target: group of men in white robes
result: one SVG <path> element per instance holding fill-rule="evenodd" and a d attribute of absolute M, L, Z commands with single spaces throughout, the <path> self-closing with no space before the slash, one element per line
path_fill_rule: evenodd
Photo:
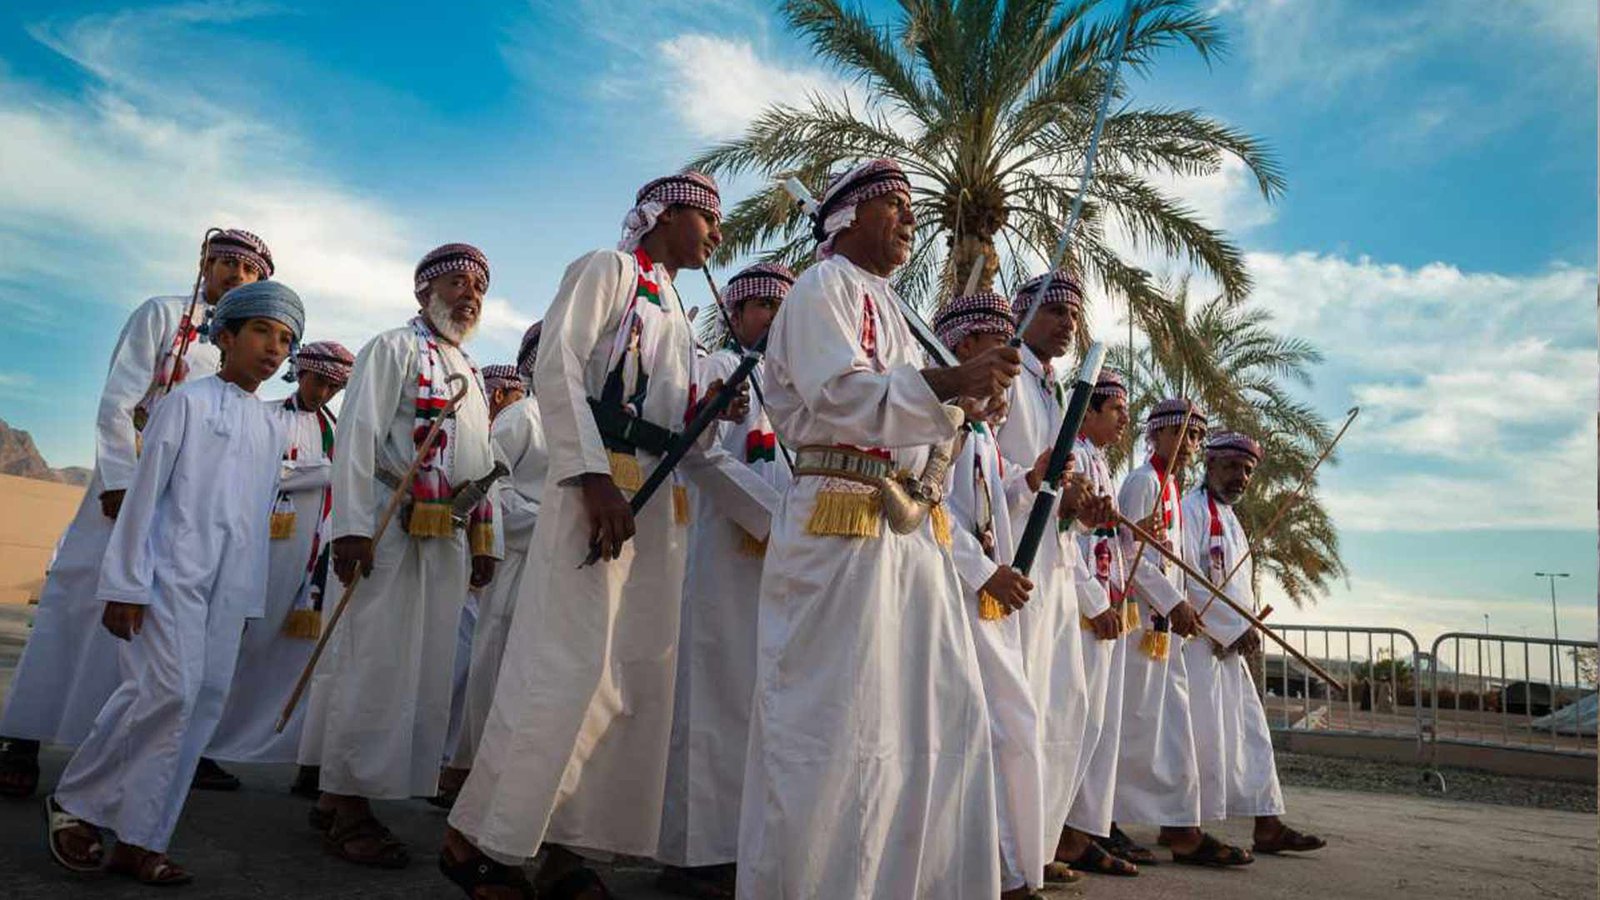
<path fill-rule="evenodd" d="M 544 319 L 525 334 L 516 366 L 477 367 L 467 352 L 489 283 L 488 259 L 470 244 L 446 244 L 424 256 L 413 276 L 419 315 L 351 353 L 332 343 L 305 345 L 295 357 L 296 395 L 273 406 L 285 435 L 268 507 L 260 608 L 226 607 L 238 622 L 221 697 L 180 748 L 122 745 L 120 751 L 219 780 L 233 776 L 200 760 L 300 763 L 297 791 L 319 797 L 309 817 L 331 854 L 360 865 L 403 867 L 411 853 L 374 815 L 370 800 L 425 797 L 451 809 L 439 867 L 470 896 L 606 897 L 595 863 L 623 854 L 661 860 L 660 887 L 690 897 L 1024 897 L 1083 872 L 1129 876 L 1156 859 L 1116 823 L 1157 825 L 1174 861 L 1223 867 L 1253 860 L 1201 830 L 1226 814 L 1255 816 L 1257 852 L 1316 849 L 1322 841 L 1286 827 L 1264 716 L 1244 659 L 1258 647 L 1252 628 L 1116 522 L 1116 512 L 1142 524 L 1245 607 L 1253 605 L 1248 541 L 1233 510 L 1263 452 L 1249 437 L 1225 433 L 1207 445 L 1206 478 L 1184 498 L 1183 477 L 1209 425 L 1198 406 L 1179 397 L 1156 404 L 1144 426 L 1151 455 L 1116 488 L 1104 454 L 1129 428 L 1127 386 L 1102 371 L 1054 514 L 1029 572 L 1011 567 L 1067 406 L 1059 370 L 1081 334 L 1084 294 L 1069 272 L 1040 276 L 1008 298 L 987 291 L 952 299 L 929 330 L 892 287 L 915 233 L 910 179 L 895 162 L 875 159 L 835 175 L 810 215 L 818 259 L 800 275 L 768 262 L 738 272 L 717 299 L 726 343 L 700 358 L 675 280 L 705 264 L 720 242 L 721 196 L 714 180 L 693 170 L 652 180 L 638 191 L 619 246 L 572 262 Z M 272 269 L 264 243 L 242 231 L 213 236 L 196 298 L 156 298 L 134 313 L 113 360 L 94 485 L 69 534 L 1 727 L 0 791 L 22 794 L 39 740 L 76 744 L 122 680 L 101 659 L 116 641 L 100 624 L 106 535 L 136 450 L 136 415 L 218 358 L 187 338 L 228 286 Z M 355 591 L 283 733 L 275 721 L 327 620 L 322 596 L 352 583 Z M 57 829 L 69 849 L 82 822 L 107 825 L 64 781 Z M 693 439 L 684 430 L 707 403 L 726 404 L 715 425 Z M 141 847 L 162 853 L 182 797 Z M 677 467 L 648 503 L 639 493 L 663 459 Z M 744 361 L 764 352 L 741 387 L 724 386 Z M 399 516 L 379 535 L 384 510 L 399 490 Z M 337 422 L 325 405 L 343 387 Z M 521 866 L 543 850 L 532 880 Z"/>

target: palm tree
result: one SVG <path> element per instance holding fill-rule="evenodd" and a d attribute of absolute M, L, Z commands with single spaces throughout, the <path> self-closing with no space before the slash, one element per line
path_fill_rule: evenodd
<path fill-rule="evenodd" d="M 1329 426 L 1310 406 L 1292 397 L 1289 386 L 1310 386 L 1309 366 L 1321 361 L 1321 354 L 1306 341 L 1281 336 L 1271 329 L 1271 313 L 1246 303 L 1235 304 L 1222 293 L 1192 310 L 1186 278 L 1167 291 L 1168 299 L 1159 305 L 1148 330 L 1149 346 L 1141 351 L 1124 345 L 1112 348 L 1109 362 L 1127 377 L 1135 422 L 1142 422 L 1150 405 L 1165 397 L 1183 395 L 1199 401 L 1207 412 L 1213 429 L 1239 430 L 1261 441 L 1265 454 L 1245 498 L 1235 508 L 1247 532 L 1258 537 L 1256 589 L 1263 574 L 1270 574 L 1297 605 L 1326 594 L 1331 581 L 1347 574 L 1333 522 L 1314 491 L 1316 480 L 1269 534 L 1262 534 L 1277 508 L 1288 499 L 1331 438 Z M 1133 440 L 1109 451 L 1113 467 L 1130 458 Z"/>
<path fill-rule="evenodd" d="M 706 150 L 692 165 L 715 174 L 795 175 L 817 190 L 831 170 L 864 158 L 890 156 L 910 172 L 919 224 L 913 258 L 898 276 L 901 292 L 927 306 L 936 286 L 946 295 L 981 264 L 981 286 L 992 287 L 1004 264 L 1003 290 L 1043 269 L 1076 194 L 1089 132 L 1105 83 L 1121 17 L 1100 14 L 1093 0 L 902 0 L 896 22 L 882 27 L 842 0 L 785 0 L 782 14 L 825 60 L 866 90 L 866 101 L 814 95 L 804 104 L 768 107 L 740 136 Z M 1158 175 L 1193 176 L 1216 172 L 1228 156 L 1244 161 L 1265 197 L 1275 198 L 1284 184 L 1276 162 L 1260 141 L 1192 109 L 1113 107 L 1101 140 L 1097 175 L 1089 190 L 1069 266 L 1128 303 L 1141 321 L 1150 318 L 1160 299 L 1148 272 L 1120 257 L 1110 246 L 1109 232 L 1117 227 L 1139 248 L 1155 248 L 1214 277 L 1230 301 L 1246 296 L 1250 282 L 1238 247 L 1153 182 Z M 808 262 L 809 230 L 785 194 L 773 186 L 737 204 L 724 222 L 720 263 L 757 252 L 798 267 Z M 1197 10 L 1195 0 L 1134 0 L 1123 70 L 1149 71 L 1162 51 L 1185 44 L 1209 62 L 1222 52 L 1225 39 L 1212 16 Z M 1128 87 L 1120 82 L 1109 88 L 1123 102 Z"/>

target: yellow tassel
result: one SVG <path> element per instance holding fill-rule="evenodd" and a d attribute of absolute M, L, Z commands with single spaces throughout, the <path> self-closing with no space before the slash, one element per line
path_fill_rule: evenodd
<path fill-rule="evenodd" d="M 494 531 L 492 523 L 484 522 L 472 523 L 469 529 L 469 544 L 472 556 L 492 556 L 494 543 Z"/>
<path fill-rule="evenodd" d="M 270 540 L 284 540 L 293 536 L 296 517 L 294 510 L 287 512 L 275 512 L 270 515 Z"/>
<path fill-rule="evenodd" d="M 447 502 L 420 502 L 413 504 L 410 514 L 408 532 L 411 536 L 420 538 L 433 537 L 453 537 L 454 528 L 451 516 L 451 505 Z"/>
<path fill-rule="evenodd" d="M 636 492 L 642 487 L 644 480 L 643 472 L 635 455 L 612 451 L 608 451 L 609 462 L 613 481 L 620 490 L 631 492 Z"/>
<path fill-rule="evenodd" d="M 755 557 L 764 557 L 767 547 L 767 541 L 763 539 L 758 539 L 742 529 L 739 529 L 740 536 L 739 553 L 744 556 Z"/>
<path fill-rule="evenodd" d="M 881 532 L 881 505 L 877 492 L 819 491 L 806 528 L 807 533 L 815 536 L 879 537 Z"/>
<path fill-rule="evenodd" d="M 690 506 L 689 497 L 686 487 L 679 485 L 674 485 L 672 491 L 674 518 L 675 523 L 679 525 L 688 525 L 690 520 Z"/>
<path fill-rule="evenodd" d="M 1087 616 L 1080 615 L 1080 629 L 1084 631 L 1094 631 L 1093 621 Z"/>
<path fill-rule="evenodd" d="M 1123 613 L 1123 624 L 1124 632 L 1130 633 L 1139 627 L 1141 621 L 1139 608 L 1137 602 L 1130 597 L 1124 600 Z"/>
<path fill-rule="evenodd" d="M 1170 646 L 1170 633 L 1145 630 L 1141 639 L 1139 651 L 1154 661 L 1165 661 L 1168 657 Z"/>
<path fill-rule="evenodd" d="M 308 639 L 314 640 L 320 637 L 322 627 L 321 614 L 317 609 L 292 609 L 285 620 L 281 630 L 283 634 L 291 638 Z"/>
<path fill-rule="evenodd" d="M 950 518 L 944 506 L 940 503 L 932 506 L 929 513 L 929 518 L 936 542 L 945 549 L 950 549 L 953 545 L 953 536 Z"/>
<path fill-rule="evenodd" d="M 980 591 L 978 596 L 979 618 L 983 621 L 994 621 L 1004 618 L 1006 614 L 1006 610 L 998 600 L 986 591 Z"/>

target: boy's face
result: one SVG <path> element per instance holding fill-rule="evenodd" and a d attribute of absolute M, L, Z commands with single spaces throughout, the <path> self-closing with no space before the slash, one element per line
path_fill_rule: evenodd
<path fill-rule="evenodd" d="M 214 305 L 227 291 L 244 284 L 259 281 L 260 273 L 254 265 L 238 257 L 209 257 L 206 262 L 204 276 L 206 300 Z"/>
<path fill-rule="evenodd" d="M 751 347 L 758 343 L 766 334 L 781 305 L 781 299 L 774 297 L 753 297 L 740 304 L 731 317 L 736 338 L 742 347 Z"/>
<path fill-rule="evenodd" d="M 1039 307 L 1024 336 L 1026 344 L 1045 362 L 1063 356 L 1070 347 L 1078 328 L 1079 316 L 1077 308 L 1065 303 L 1048 303 Z"/>
<path fill-rule="evenodd" d="M 1005 346 L 1008 339 L 1004 334 L 997 332 L 975 333 L 966 335 L 957 343 L 954 352 L 958 360 L 963 363 L 989 350 Z"/>
<path fill-rule="evenodd" d="M 1160 429 L 1154 436 L 1154 451 L 1165 460 L 1170 461 L 1174 468 L 1182 468 L 1194 457 L 1204 438 L 1204 430 L 1198 426 L 1191 424 L 1186 435 L 1180 436 L 1179 426 L 1174 425 Z"/>
<path fill-rule="evenodd" d="M 676 263 L 676 268 L 701 269 L 721 242 L 720 219 L 716 214 L 704 209 L 683 205 L 674 205 L 660 214 L 656 230 L 662 230 L 670 259 L 658 260 L 667 266 Z"/>
<path fill-rule="evenodd" d="M 225 327 L 217 340 L 224 358 L 221 374 L 228 380 L 251 392 L 278 370 L 289 355 L 295 339 L 293 331 L 287 326 L 273 319 L 253 318 L 246 321 L 236 333 Z"/>
<path fill-rule="evenodd" d="M 1117 442 L 1126 431 L 1131 421 L 1126 398 L 1120 394 L 1104 398 L 1098 411 L 1091 406 L 1087 412 L 1081 431 L 1100 448 L 1107 447 Z"/>
<path fill-rule="evenodd" d="M 306 411 L 318 411 L 328 404 L 343 388 L 343 384 L 336 382 L 317 372 L 305 371 L 298 376 L 298 385 L 299 406 Z"/>

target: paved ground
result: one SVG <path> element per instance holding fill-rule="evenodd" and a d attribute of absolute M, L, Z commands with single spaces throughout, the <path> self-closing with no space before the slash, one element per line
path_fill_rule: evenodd
<path fill-rule="evenodd" d="M 1331 847 L 1307 858 L 1265 858 L 1246 870 L 1216 872 L 1160 866 L 1129 880 L 1091 879 L 1083 886 L 1054 893 L 1052 897 L 1157 900 L 1212 897 L 1246 900 L 1373 898 L 1388 896 L 1412 898 L 1588 898 L 1596 896 L 1596 817 L 1592 814 L 1370 792 L 1384 786 L 1366 777 L 1367 793 L 1292 785 L 1287 790 L 1292 822 L 1329 838 Z M 171 853 L 198 875 L 196 884 L 178 895 L 196 897 L 402 898 L 412 900 L 458 896 L 436 871 L 433 853 L 444 827 L 444 813 L 420 802 L 382 804 L 378 812 L 412 848 L 417 859 L 403 872 L 379 872 L 354 868 L 326 855 L 304 821 L 308 803 L 287 795 L 288 767 L 237 767 L 246 787 L 238 794 L 195 793 L 190 798 Z M 152 891 L 120 878 L 75 877 L 53 865 L 44 846 L 42 805 L 37 801 L 0 803 L 0 898 L 151 898 Z M 644 863 L 625 863 L 603 873 L 620 896 L 634 900 L 657 900 L 665 896 L 649 889 L 654 870 Z M 0 607 L 0 692 L 4 689 L 22 642 L 22 611 Z M 46 752 L 44 784 L 53 784 L 65 759 L 61 752 Z M 1229 822 L 1217 832 L 1235 842 L 1248 842 L 1248 822 Z M 1285 780 L 1303 780 L 1294 770 L 1309 758 L 1286 759 Z M 1154 840 L 1149 830 L 1132 829 L 1137 838 Z M 1323 761 L 1312 762 L 1317 773 L 1329 769 Z"/>

